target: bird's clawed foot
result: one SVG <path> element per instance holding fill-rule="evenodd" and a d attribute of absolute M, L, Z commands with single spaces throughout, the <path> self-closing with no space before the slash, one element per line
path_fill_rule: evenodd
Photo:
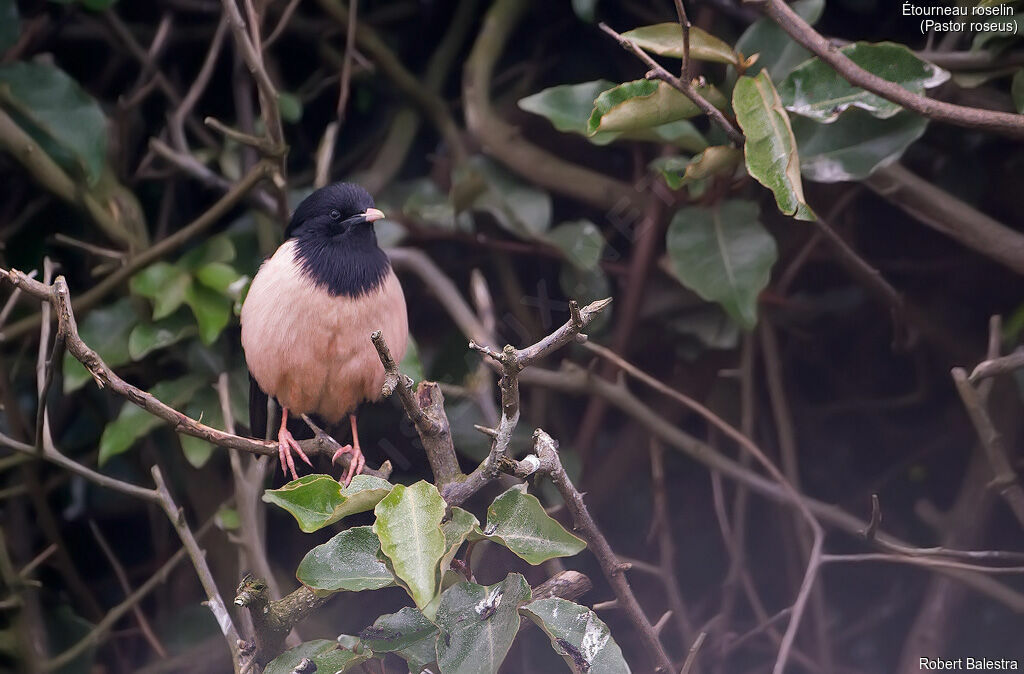
<path fill-rule="evenodd" d="M 343 455 L 348 453 L 352 454 L 351 461 L 344 477 L 343 484 L 347 487 L 354 476 L 361 473 L 365 465 L 365 459 L 361 451 L 359 442 L 356 418 L 354 414 L 349 415 L 352 432 L 352 444 L 344 446 L 337 450 L 332 458 L 332 463 L 336 461 Z"/>
<path fill-rule="evenodd" d="M 286 476 L 290 473 L 294 481 L 298 478 L 292 453 L 293 449 L 305 463 L 312 467 L 312 463 L 299 444 L 287 428 L 287 410 L 285 409 L 282 414 L 282 420 L 278 436 L 279 457 L 282 469 Z"/>
<path fill-rule="evenodd" d="M 343 485 L 348 486 L 354 476 L 362 472 L 366 460 L 358 446 L 346 445 L 337 450 L 332 458 L 332 463 L 338 460 L 342 455 L 351 453 L 352 455 L 350 463 L 343 480 Z"/>

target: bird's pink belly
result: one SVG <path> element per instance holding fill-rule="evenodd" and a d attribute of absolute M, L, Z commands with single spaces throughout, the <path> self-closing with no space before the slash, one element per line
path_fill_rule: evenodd
<path fill-rule="evenodd" d="M 316 413 L 332 424 L 337 422 L 364 400 L 379 398 L 385 373 L 369 337 L 374 330 L 382 331 L 397 359 L 405 352 L 407 339 L 407 322 L 404 298 L 397 280 L 391 272 L 380 288 L 357 298 L 335 297 L 290 273 L 276 270 L 273 259 L 268 262 L 254 281 L 242 311 L 242 342 L 249 368 L 260 387 L 295 414 Z"/>

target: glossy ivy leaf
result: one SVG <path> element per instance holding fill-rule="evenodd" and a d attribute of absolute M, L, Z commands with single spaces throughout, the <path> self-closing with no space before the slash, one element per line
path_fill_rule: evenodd
<path fill-rule="evenodd" d="M 665 56 L 682 59 L 684 52 L 684 43 L 682 30 L 679 22 L 668 22 L 640 27 L 623 33 L 623 37 L 632 41 L 638 46 L 646 51 Z M 737 55 L 727 43 L 696 26 L 691 26 L 689 33 L 690 41 L 689 51 L 691 59 L 737 65 L 740 61 Z"/>
<path fill-rule="evenodd" d="M 20 32 L 20 18 L 15 0 L 0 0 L 0 55 L 16 43 Z"/>
<path fill-rule="evenodd" d="M 693 206 L 681 209 L 675 213 L 669 226 L 666 245 L 673 271 L 682 283 L 705 299 L 719 303 L 740 326 L 750 331 L 757 323 L 757 298 L 769 281 L 771 268 L 778 256 L 775 241 L 760 223 L 758 206 L 755 202 L 743 200 L 728 200 L 709 208 Z"/>
<path fill-rule="evenodd" d="M 131 448 L 135 442 L 165 422 L 142 408 L 130 402 L 125 402 L 117 418 L 106 426 L 101 437 L 98 462 L 101 466 L 112 457 L 122 453 Z M 209 383 L 206 377 L 198 375 L 187 375 L 181 378 L 161 381 L 147 391 L 164 403 L 175 408 L 180 408 L 203 386 Z"/>
<path fill-rule="evenodd" d="M 468 211 L 482 211 L 491 214 L 504 229 L 522 238 L 530 239 L 541 235 L 550 228 L 552 213 L 552 201 L 548 193 L 522 181 L 489 159 L 478 155 L 470 159 L 455 172 L 451 198 L 457 212 Z"/>
<path fill-rule="evenodd" d="M 405 659 L 409 667 L 409 671 L 417 673 L 436 660 L 435 644 L 438 633 L 437 628 L 420 611 L 406 606 L 396 613 L 379 616 L 372 625 L 363 630 L 359 635 L 361 642 L 376 653 L 392 652 Z"/>
<path fill-rule="evenodd" d="M 192 311 L 197 323 L 200 337 L 203 342 L 208 345 L 213 343 L 230 321 L 232 313 L 233 304 L 231 300 L 205 286 L 193 281 L 185 288 L 184 301 Z"/>
<path fill-rule="evenodd" d="M 341 591 L 359 591 L 380 589 L 394 584 L 394 578 L 385 565 L 378 557 L 380 542 L 369 526 L 350 528 L 332 537 L 329 541 L 310 550 L 297 567 L 296 577 L 301 583 L 314 590 L 334 592 Z"/>
<path fill-rule="evenodd" d="M 249 278 L 241 274 L 230 265 L 224 262 L 210 262 L 196 269 L 195 277 L 198 282 L 224 296 L 233 299 L 239 299 L 241 290 Z"/>
<path fill-rule="evenodd" d="M 746 136 L 744 150 L 747 169 L 750 175 L 773 191 L 779 210 L 800 220 L 814 220 L 814 214 L 806 204 L 802 187 L 797 147 L 790 124 L 789 118 L 767 73 L 762 71 L 755 77 L 740 77 L 735 86 L 733 94 L 733 107 L 738 121 Z"/>
<path fill-rule="evenodd" d="M 555 520 L 546 514 L 542 505 L 536 497 L 527 493 L 525 484 L 512 487 L 496 498 L 488 508 L 486 525 L 480 535 L 487 539 L 505 546 L 515 554 L 532 565 L 537 565 L 556 557 L 564 557 L 576 555 L 586 547 L 585 542 L 567 531 Z"/>
<path fill-rule="evenodd" d="M 609 131 L 634 131 L 653 127 L 702 114 L 695 104 L 687 97 L 664 82 L 643 79 L 624 83 L 602 93 L 594 100 L 594 107 L 588 122 L 588 134 Z M 721 108 L 725 107 L 726 101 L 720 92 L 712 86 L 697 87 L 698 92 L 715 106 Z"/>
<path fill-rule="evenodd" d="M 337 641 L 320 639 L 305 642 L 283 653 L 269 663 L 263 670 L 263 674 L 291 674 L 303 658 L 309 658 L 316 666 L 316 671 L 337 674 L 356 668 L 362 663 L 372 658 L 374 653 L 367 648 L 358 654 L 348 649 L 341 648 Z"/>
<path fill-rule="evenodd" d="M 375 507 L 376 520 L 372 528 L 380 539 L 382 552 L 391 562 L 395 575 L 401 579 L 419 609 L 425 607 L 438 592 L 440 579 L 439 563 L 445 551 L 445 540 L 441 525 L 446 506 L 436 487 L 423 480 L 411 486 L 397 485 Z"/>
<path fill-rule="evenodd" d="M 89 312 L 79 324 L 79 334 L 83 341 L 95 351 L 109 367 L 116 367 L 132 361 L 129 346 L 129 336 L 138 319 L 130 298 L 125 297 L 108 306 L 97 308 Z M 92 380 L 92 376 L 82 364 L 69 353 L 65 351 L 63 363 L 63 389 L 65 393 L 73 392 Z"/>
<path fill-rule="evenodd" d="M 168 316 L 174 312 L 184 303 L 186 291 L 191 282 L 190 275 L 179 267 L 169 263 L 160 261 L 148 266 L 133 276 L 130 282 L 130 288 L 132 292 L 153 301 L 153 319 L 158 320 Z"/>
<path fill-rule="evenodd" d="M 798 117 L 792 118 L 792 128 L 799 150 L 800 165 L 803 176 L 816 182 L 833 182 L 863 180 L 877 169 L 897 161 L 904 151 L 923 134 L 928 124 L 928 118 L 905 112 L 888 119 L 879 119 L 862 110 L 850 109 L 832 124 L 821 124 L 806 118 Z"/>
<path fill-rule="evenodd" d="M 281 507 L 292 514 L 303 532 L 311 533 L 340 520 L 349 515 L 370 510 L 391 491 L 393 485 L 382 479 L 367 475 L 356 475 L 348 487 L 344 487 L 330 475 L 313 474 L 304 476 L 277 489 L 266 490 L 261 500 Z"/>
<path fill-rule="evenodd" d="M 130 356 L 133 361 L 138 361 L 155 351 L 165 348 L 197 333 L 196 325 L 186 312 L 180 311 L 160 320 L 150 322 L 138 323 L 132 328 L 128 338 L 128 348 Z"/>
<path fill-rule="evenodd" d="M 549 120 L 558 131 L 578 134 L 586 136 L 595 144 L 604 145 L 618 137 L 618 133 L 597 133 L 589 136 L 587 126 L 589 117 L 593 109 L 595 99 L 603 92 L 616 87 L 615 83 L 608 80 L 601 79 L 574 84 L 566 84 L 548 88 L 518 101 L 518 105 L 521 109 L 544 117 Z"/>
<path fill-rule="evenodd" d="M 712 146 L 692 158 L 680 157 L 659 157 L 652 161 L 649 167 L 660 172 L 670 189 L 675 190 L 695 181 L 705 179 L 714 175 L 732 175 L 743 159 L 742 151 L 729 146 Z"/>
<path fill-rule="evenodd" d="M 540 627 L 550 639 L 552 647 L 564 660 L 574 674 L 600 673 L 605 674 L 627 674 L 631 671 L 623 656 L 620 648 L 612 637 L 609 628 L 592 610 L 567 600 L 555 597 L 533 601 L 523 606 L 519 611 Z"/>
<path fill-rule="evenodd" d="M 595 145 L 605 145 L 616 140 L 632 140 L 672 144 L 685 150 L 699 151 L 708 144 L 699 131 L 688 121 L 680 120 L 657 126 L 625 132 L 613 131 L 602 131 L 590 135 L 588 126 L 595 100 L 602 92 L 616 87 L 615 83 L 607 80 L 596 80 L 577 84 L 558 85 L 519 100 L 518 104 L 521 109 L 547 118 L 558 131 L 582 135 Z"/>
<path fill-rule="evenodd" d="M 219 397 L 212 386 L 203 386 L 190 399 L 184 409 L 184 413 L 194 419 L 219 430 L 226 430 L 224 419 Z M 212 456 L 215 449 L 214 445 L 202 439 L 182 434 L 179 439 L 185 459 L 195 468 L 202 468 Z"/>
<path fill-rule="evenodd" d="M 496 674 L 515 637 L 520 625 L 519 607 L 531 599 L 531 590 L 522 574 L 512 573 L 499 583 L 487 587 L 468 582 L 461 582 L 446 590 L 442 596 L 435 620 L 439 633 L 436 643 L 437 662 L 442 674 Z"/>
<path fill-rule="evenodd" d="M 546 240 L 561 250 L 569 263 L 578 268 L 585 270 L 593 269 L 599 263 L 604 247 L 604 238 L 600 231 L 594 223 L 586 219 L 562 223 L 550 231 L 546 236 Z"/>
<path fill-rule="evenodd" d="M 751 24 L 738 40 L 735 46 L 736 51 L 748 57 L 758 54 L 758 59 L 745 71 L 748 76 L 755 76 L 762 70 L 766 70 L 773 81 L 781 81 L 797 66 L 812 57 L 811 53 L 797 43 L 770 18 L 762 18 Z M 825 4 L 824 0 L 796 0 L 789 7 L 811 25 L 815 24 L 823 13 Z"/>
<path fill-rule="evenodd" d="M 779 86 L 778 93 L 785 108 L 797 114 L 825 123 L 834 122 L 843 111 L 852 106 L 865 110 L 882 119 L 893 117 L 903 109 L 898 104 L 854 86 L 838 75 L 827 63 L 816 57 L 795 68 Z M 949 79 L 948 72 L 918 57 L 904 45 L 886 42 L 873 44 L 859 41 L 841 48 L 843 53 L 862 68 L 919 95 Z"/>
<path fill-rule="evenodd" d="M 441 559 L 439 567 L 442 574 L 447 570 L 462 544 L 472 532 L 478 529 L 480 523 L 475 516 L 467 511 L 458 507 L 453 507 L 451 517 L 442 524 L 442 531 L 445 541 L 445 552 Z"/>
<path fill-rule="evenodd" d="M 1024 67 L 1017 70 L 1012 79 L 1011 86 L 1011 96 L 1015 107 L 1018 113 L 1024 114 Z"/>
<path fill-rule="evenodd" d="M 0 66 L 0 104 L 14 112 L 22 125 L 58 163 L 77 174 L 85 177 L 90 185 L 95 185 L 103 172 L 106 161 L 107 136 L 106 119 L 98 103 L 79 86 L 77 82 L 57 67 L 44 63 L 19 61 Z"/>
<path fill-rule="evenodd" d="M 183 255 L 177 262 L 178 266 L 190 272 L 195 272 L 200 268 L 208 264 L 217 262 L 226 263 L 232 262 L 236 256 L 236 250 L 232 241 L 225 233 L 209 238 Z"/>

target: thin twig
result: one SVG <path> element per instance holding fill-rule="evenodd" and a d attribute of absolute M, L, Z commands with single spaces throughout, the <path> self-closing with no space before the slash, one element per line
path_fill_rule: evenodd
<path fill-rule="evenodd" d="M 131 585 L 124 569 L 102 532 L 91 518 L 88 523 L 91 531 L 98 544 L 111 566 L 122 589 L 127 596 L 132 596 Z M 136 603 L 130 608 L 145 638 L 157 654 L 162 658 L 167 657 L 167 652 L 153 630 L 140 606 Z"/>
<path fill-rule="evenodd" d="M 582 496 L 568 477 L 558 455 L 556 442 L 540 428 L 534 432 L 534 452 L 540 461 L 544 471 L 561 494 L 572 517 L 575 528 L 587 542 L 590 550 L 597 559 L 608 582 L 614 592 L 619 603 L 639 633 L 656 664 L 655 671 L 668 674 L 674 671 L 674 665 L 661 643 L 653 626 L 645 615 L 624 574 L 625 568 L 622 562 L 618 559 L 586 507 Z"/>
<path fill-rule="evenodd" d="M 969 381 L 966 372 L 963 368 L 952 368 L 952 376 L 963 404 L 978 435 L 994 474 L 992 485 L 1001 494 L 1020 524 L 1024 528 L 1024 490 L 1010 461 L 1008 452 L 1002 437 L 992 420 L 979 393 Z"/>
<path fill-rule="evenodd" d="M 101 640 L 125 614 L 134 608 L 154 589 L 165 581 L 172 570 L 187 557 L 186 548 L 181 548 L 164 563 L 157 572 L 141 585 L 123 601 L 108 612 L 101 621 L 94 626 L 87 635 L 56 657 L 42 663 L 42 668 L 47 671 L 57 670 L 74 661 L 83 653 Z M 208 531 L 214 522 L 213 517 L 196 531 L 196 536 L 201 537 Z"/>
<path fill-rule="evenodd" d="M 174 501 L 165 483 L 159 467 L 155 465 L 151 471 L 155 482 L 160 504 L 179 536 L 198 576 L 207 597 L 206 605 L 213 614 L 230 649 L 235 673 L 241 674 L 243 665 L 241 661 L 239 645 L 239 635 L 217 587 L 205 558 L 205 552 L 199 547 L 195 537 L 188 525 L 183 514 Z"/>

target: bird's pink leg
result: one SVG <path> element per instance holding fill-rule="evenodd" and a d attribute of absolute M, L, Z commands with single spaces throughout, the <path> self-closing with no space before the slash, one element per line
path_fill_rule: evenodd
<path fill-rule="evenodd" d="M 287 424 L 288 412 L 287 408 L 282 407 L 282 417 L 278 435 L 279 453 L 279 457 L 282 469 L 286 476 L 290 472 L 293 480 L 298 479 L 294 459 L 291 453 L 293 449 L 305 463 L 312 467 L 312 463 L 287 428 Z"/>
<path fill-rule="evenodd" d="M 356 416 L 353 414 L 349 414 L 352 432 L 352 444 L 344 446 L 337 450 L 332 459 L 332 463 L 347 452 L 352 454 L 351 460 L 342 483 L 347 486 L 355 475 L 361 473 L 365 465 L 365 459 L 361 451 L 358 436 Z"/>

